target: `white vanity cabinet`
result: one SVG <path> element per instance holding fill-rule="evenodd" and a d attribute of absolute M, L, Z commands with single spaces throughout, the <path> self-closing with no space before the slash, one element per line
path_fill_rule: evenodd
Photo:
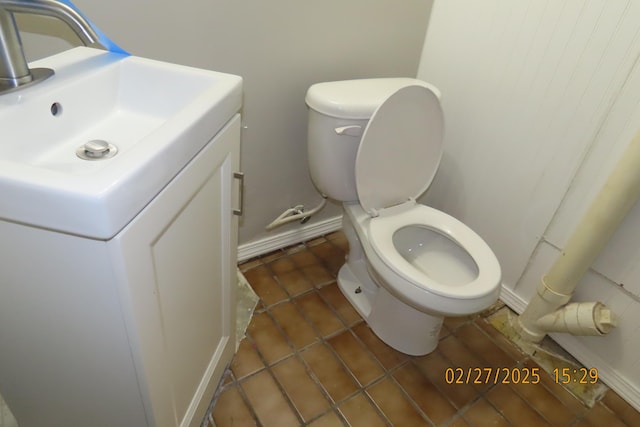
<path fill-rule="evenodd" d="M 0 392 L 22 427 L 153 427 L 200 426 L 218 382 L 235 349 L 235 304 L 237 217 L 232 213 L 239 205 L 239 183 L 233 177 L 239 166 L 240 119 L 237 114 L 158 195 L 115 237 L 107 241 L 95 240 L 0 220 Z"/>

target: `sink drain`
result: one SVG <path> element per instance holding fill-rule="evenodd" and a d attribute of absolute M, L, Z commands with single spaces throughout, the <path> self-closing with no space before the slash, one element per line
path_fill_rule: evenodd
<path fill-rule="evenodd" d="M 80 158 L 86 160 L 98 160 L 107 159 L 112 157 L 116 154 L 118 150 L 116 146 L 107 142 L 103 140 L 93 140 L 88 142 L 77 148 L 76 155 Z"/>

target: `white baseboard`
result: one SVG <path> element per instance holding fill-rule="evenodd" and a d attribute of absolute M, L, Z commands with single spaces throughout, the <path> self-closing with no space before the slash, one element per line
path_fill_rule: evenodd
<path fill-rule="evenodd" d="M 342 216 L 341 215 L 316 223 L 305 225 L 297 229 L 271 235 L 258 240 L 239 245 L 238 250 L 238 263 L 257 256 L 263 255 L 276 250 L 308 240 L 338 230 L 342 227 Z"/>
<path fill-rule="evenodd" d="M 598 377 L 607 385 L 637 410 L 640 411 L 640 390 L 626 378 L 620 375 L 610 363 L 594 353 L 580 341 L 580 338 L 567 333 L 554 333 L 549 335 L 562 347 L 586 367 L 596 367 L 598 370 Z M 522 313 L 526 307 L 527 303 L 511 289 L 503 285 L 500 297 L 505 304 L 518 313 Z"/>

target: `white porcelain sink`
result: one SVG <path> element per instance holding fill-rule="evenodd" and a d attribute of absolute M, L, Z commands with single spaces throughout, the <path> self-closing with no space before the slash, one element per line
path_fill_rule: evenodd
<path fill-rule="evenodd" d="M 206 144 L 241 107 L 242 79 L 237 76 L 186 67 L 84 47 L 80 47 L 33 63 L 31 67 L 47 67 L 55 70 L 55 75 L 43 82 L 16 92 L 0 95 L 0 219 L 8 220 L 98 239 L 109 239 L 124 227 Z M 76 149 L 91 140 L 103 140 L 115 145 L 119 151 L 112 158 L 97 160 L 83 160 L 76 155 Z"/>

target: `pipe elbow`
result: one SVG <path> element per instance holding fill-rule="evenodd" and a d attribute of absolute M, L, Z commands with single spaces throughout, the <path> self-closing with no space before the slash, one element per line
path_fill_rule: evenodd
<path fill-rule="evenodd" d="M 606 334 L 617 325 L 617 319 L 614 313 L 605 305 L 599 302 L 583 302 L 579 303 L 570 303 L 560 309 L 546 315 L 540 318 L 536 321 L 536 326 L 547 332 L 567 332 L 575 335 L 594 336 L 598 336 Z"/>

